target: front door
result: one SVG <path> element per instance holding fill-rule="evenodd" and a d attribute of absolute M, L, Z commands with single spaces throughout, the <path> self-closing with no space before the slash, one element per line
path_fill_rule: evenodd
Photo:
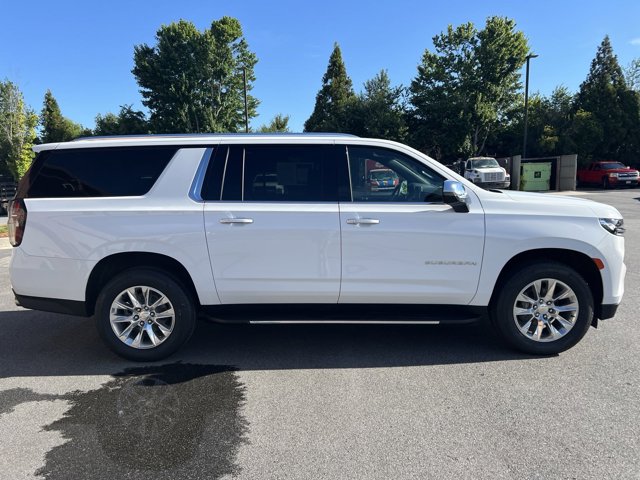
<path fill-rule="evenodd" d="M 347 150 L 352 190 L 352 202 L 340 202 L 340 220 L 342 231 L 342 281 L 340 303 L 392 303 L 467 304 L 473 297 L 477 289 L 481 267 L 484 242 L 484 213 L 476 197 L 470 192 L 470 212 L 464 213 L 456 212 L 442 201 L 442 185 L 445 178 L 416 159 L 392 149 L 348 145 Z"/>

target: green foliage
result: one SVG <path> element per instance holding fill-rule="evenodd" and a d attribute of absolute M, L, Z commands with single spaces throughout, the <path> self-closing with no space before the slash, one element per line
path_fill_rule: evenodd
<path fill-rule="evenodd" d="M 349 110 L 356 98 L 352 85 L 352 81 L 347 74 L 339 45 L 335 43 L 329 61 L 327 69 L 322 80 L 322 86 L 316 97 L 314 109 L 310 117 L 304 124 L 304 130 L 308 132 L 349 132 Z"/>
<path fill-rule="evenodd" d="M 45 143 L 65 142 L 84 135 L 88 132 L 80 125 L 63 116 L 59 106 L 51 91 L 47 90 L 44 99 L 43 106 L 40 117 L 42 128 L 40 142 Z"/>
<path fill-rule="evenodd" d="M 401 87 L 392 87 L 386 70 L 382 70 L 372 79 L 365 82 L 364 87 L 364 92 L 358 95 L 350 110 L 350 124 L 349 132 L 361 136 L 387 139 L 397 141 L 404 141 L 407 135 L 407 128 L 404 110 L 405 89 Z"/>
<path fill-rule="evenodd" d="M 577 97 L 575 107 L 578 112 L 585 112 L 580 118 L 576 113 L 577 124 L 573 130 L 573 140 L 578 148 L 584 148 L 585 144 L 580 142 L 584 141 L 591 145 L 590 154 L 594 159 L 611 159 L 624 161 L 629 156 L 638 154 L 637 148 L 639 143 L 640 106 L 637 94 L 628 88 L 621 68 L 611 46 L 609 37 L 605 36 L 597 51 L 596 56 L 592 61 L 590 70 L 586 79 L 581 85 Z M 596 137 L 586 137 L 585 133 L 597 128 L 601 133 Z"/>
<path fill-rule="evenodd" d="M 539 157 L 554 156 L 569 152 L 574 152 L 575 147 L 569 135 L 573 119 L 573 109 L 574 97 L 565 86 L 558 86 L 548 98 L 537 94 L 531 95 L 529 99 L 529 109 L 527 153 L 530 158 Z M 512 114 L 504 119 L 500 128 L 487 140 L 487 150 L 497 156 L 509 156 L 521 151 L 522 147 L 524 124 L 524 99 L 522 94 L 513 105 Z"/>
<path fill-rule="evenodd" d="M 635 58 L 624 71 L 625 78 L 628 88 L 637 92 L 640 93 L 640 58 Z"/>
<path fill-rule="evenodd" d="M 110 112 L 104 115 L 97 114 L 96 119 L 96 127 L 94 131 L 96 135 L 124 135 L 145 134 L 149 133 L 149 124 L 144 113 L 140 111 L 133 110 L 132 105 L 122 105 L 117 115 Z"/>
<path fill-rule="evenodd" d="M 145 44 L 134 46 L 134 67 L 132 71 L 139 85 L 144 105 L 150 109 L 151 130 L 156 133 L 229 132 L 239 131 L 244 126 L 243 68 L 246 72 L 247 90 L 250 91 L 255 80 L 254 67 L 258 59 L 249 49 L 238 20 L 230 17 L 224 17 L 212 23 L 210 28 L 200 33 L 193 23 L 183 20 L 160 27 L 156 34 L 156 46 L 150 46 Z M 249 118 L 256 116 L 257 99 L 248 94 L 248 108 Z"/>
<path fill-rule="evenodd" d="M 22 93 L 14 83 L 7 80 L 0 83 L 0 161 L 3 165 L 18 181 L 31 165 L 34 155 L 32 148 L 36 138 L 36 127 L 38 123 L 38 116 L 25 105 Z"/>
<path fill-rule="evenodd" d="M 290 131 L 288 124 L 290 118 L 289 115 L 277 114 L 271 121 L 268 125 L 262 125 L 259 130 L 259 132 L 264 133 L 285 133 Z"/>
<path fill-rule="evenodd" d="M 416 147 L 429 152 L 438 158 L 442 156 L 476 155 L 484 151 L 487 138 L 499 128 L 502 122 L 511 115 L 521 87 L 519 71 L 523 64 L 528 51 L 528 44 L 523 32 L 517 31 L 515 21 L 502 17 L 489 17 L 483 30 L 477 30 L 471 22 L 455 27 L 450 25 L 447 31 L 433 37 L 434 52 L 426 50 L 418 67 L 418 73 L 410 86 L 412 108 L 409 121 L 412 132 L 412 142 Z"/>

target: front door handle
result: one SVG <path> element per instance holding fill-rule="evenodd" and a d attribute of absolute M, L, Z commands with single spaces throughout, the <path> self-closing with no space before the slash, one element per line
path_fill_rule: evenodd
<path fill-rule="evenodd" d="M 380 220 L 379 219 L 367 218 L 352 218 L 346 220 L 346 223 L 352 225 L 372 225 L 379 224 Z"/>
<path fill-rule="evenodd" d="M 249 224 L 253 223 L 253 219 L 249 218 L 223 218 L 218 221 L 222 224 Z"/>

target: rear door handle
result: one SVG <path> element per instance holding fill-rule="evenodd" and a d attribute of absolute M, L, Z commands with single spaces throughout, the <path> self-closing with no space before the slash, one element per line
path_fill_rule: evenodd
<path fill-rule="evenodd" d="M 372 225 L 379 224 L 380 220 L 379 219 L 367 218 L 352 218 L 346 220 L 346 223 L 352 225 Z"/>
<path fill-rule="evenodd" d="M 223 218 L 218 221 L 222 224 L 249 224 L 253 223 L 253 219 L 249 218 Z"/>

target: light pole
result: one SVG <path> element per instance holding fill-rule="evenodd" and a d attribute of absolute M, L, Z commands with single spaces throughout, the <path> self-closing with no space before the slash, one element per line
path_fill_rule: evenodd
<path fill-rule="evenodd" d="M 525 94 L 525 103 L 524 130 L 524 134 L 522 155 L 522 159 L 526 158 L 527 141 L 528 123 L 528 100 L 529 78 L 529 69 L 530 59 L 538 57 L 538 54 L 529 54 L 526 58 L 526 71 Z"/>
<path fill-rule="evenodd" d="M 248 115 L 247 94 L 247 84 L 246 69 L 247 68 L 243 67 L 243 74 L 244 96 L 244 105 L 245 127 L 245 133 L 249 133 L 248 119 Z"/>

